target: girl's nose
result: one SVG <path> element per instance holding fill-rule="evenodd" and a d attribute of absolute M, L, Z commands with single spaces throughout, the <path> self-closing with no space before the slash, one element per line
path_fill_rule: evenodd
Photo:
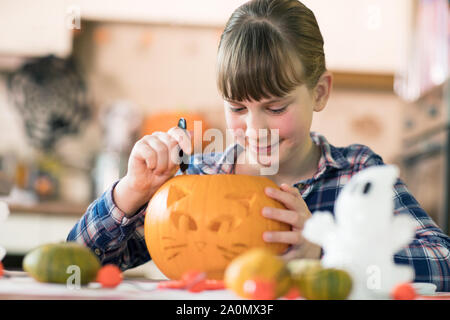
<path fill-rule="evenodd" d="M 266 124 L 264 120 L 259 117 L 254 115 L 250 115 L 247 120 L 245 134 L 247 138 L 251 141 L 253 141 L 266 140 L 269 135 L 269 129 Z"/>
<path fill-rule="evenodd" d="M 246 132 L 246 137 L 251 145 L 255 145 L 253 146 L 259 145 L 264 146 L 268 144 L 268 140 L 270 143 L 270 129 L 264 128 L 256 130 L 252 129 L 248 129 Z"/>

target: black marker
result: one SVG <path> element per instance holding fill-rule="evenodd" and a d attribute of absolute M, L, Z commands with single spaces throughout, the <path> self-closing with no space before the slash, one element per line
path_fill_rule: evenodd
<path fill-rule="evenodd" d="M 180 167 L 180 168 L 183 174 L 184 174 L 187 168 L 188 168 L 188 164 L 186 160 L 187 160 L 182 149 L 180 147 L 179 156 L 181 160 Z M 186 130 L 186 121 L 184 118 L 180 118 L 178 122 L 178 127 L 182 129 Z"/>

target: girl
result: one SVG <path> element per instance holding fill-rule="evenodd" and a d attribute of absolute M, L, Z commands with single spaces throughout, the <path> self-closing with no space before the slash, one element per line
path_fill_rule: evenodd
<path fill-rule="evenodd" d="M 330 145 L 322 135 L 310 131 L 313 113 L 325 109 L 332 86 L 332 75 L 326 69 L 322 36 L 313 13 L 298 0 L 254 0 L 244 4 L 234 12 L 227 23 L 219 44 L 217 66 L 217 85 L 223 97 L 227 127 L 236 133 L 236 142 L 221 154 L 196 154 L 191 157 L 187 174 L 243 174 L 258 175 L 262 167 L 278 162 L 278 171 L 269 177 L 278 184 L 281 190 L 267 189 L 267 195 L 283 203 L 287 209 L 264 208 L 261 215 L 290 224 L 293 228 L 287 232 L 265 232 L 264 241 L 290 243 L 290 248 L 282 257 L 288 260 L 294 258 L 321 258 L 321 248 L 305 240 L 300 232 L 313 211 L 333 211 L 335 201 L 342 187 L 357 172 L 370 166 L 383 164 L 382 158 L 366 146 L 358 145 L 338 148 Z M 191 155 L 190 135 L 176 126 L 167 132 L 157 132 L 143 138 L 136 143 L 130 155 L 127 174 L 89 206 L 88 210 L 70 233 L 67 240 L 84 243 L 96 253 L 103 264 L 114 263 L 124 270 L 146 262 L 150 259 L 143 236 L 143 227 L 146 204 L 161 185 L 176 174 L 180 174 L 177 163 L 169 159 L 179 148 Z M 416 238 L 409 246 L 395 255 L 395 262 L 414 265 L 416 274 L 415 281 L 434 282 L 440 291 L 450 291 L 449 237 L 445 235 L 419 205 L 399 179 L 395 187 L 395 213 L 408 213 L 417 220 Z M 255 134 L 262 129 L 268 132 L 278 129 L 279 138 L 274 144 L 269 133 L 264 136 Z M 232 165 L 223 165 L 231 153 L 236 156 Z M 268 162 L 259 161 L 262 154 L 268 154 Z M 249 149 L 249 160 L 244 156 Z"/>

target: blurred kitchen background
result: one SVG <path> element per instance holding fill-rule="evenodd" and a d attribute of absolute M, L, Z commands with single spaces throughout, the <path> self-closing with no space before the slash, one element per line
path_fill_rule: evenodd
<path fill-rule="evenodd" d="M 193 120 L 203 120 L 204 127 L 224 130 L 223 103 L 216 89 L 215 68 L 217 45 L 226 20 L 243 1 L 235 0 L 111 1 L 101 0 L 1 0 L 0 5 L 0 198 L 8 203 L 11 213 L 7 220 L 0 224 L 0 243 L 9 251 L 3 262 L 6 268 L 19 268 L 23 254 L 41 243 L 63 241 L 72 227 L 85 211 L 89 203 L 126 172 L 127 159 L 132 146 L 142 135 L 174 126 L 180 116 L 185 116 L 191 129 Z M 449 233 L 449 119 L 449 0 L 303 0 L 314 12 L 324 37 L 327 68 L 335 74 L 334 87 L 327 109 L 315 115 L 312 129 L 325 135 L 332 144 L 340 146 L 356 143 L 368 145 L 388 162 L 400 166 L 402 177 L 419 202 L 445 232 Z"/>

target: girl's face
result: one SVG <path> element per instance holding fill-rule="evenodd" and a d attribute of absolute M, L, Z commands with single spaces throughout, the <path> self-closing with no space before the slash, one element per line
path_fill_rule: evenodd
<path fill-rule="evenodd" d="M 308 142 L 313 112 L 313 98 L 311 93 L 305 85 L 301 85 L 289 95 L 281 98 L 277 97 L 255 101 L 225 101 L 224 103 L 226 120 L 228 129 L 232 130 L 236 140 L 247 148 L 249 153 L 254 159 L 258 159 L 260 155 L 268 155 L 271 163 L 278 160 L 279 163 L 292 158 L 298 151 L 302 151 Z M 270 130 L 279 129 L 279 139 L 272 139 Z M 276 154 L 272 152 L 278 148 L 278 159 L 269 156 Z M 263 164 L 269 164 L 266 156 Z"/>

